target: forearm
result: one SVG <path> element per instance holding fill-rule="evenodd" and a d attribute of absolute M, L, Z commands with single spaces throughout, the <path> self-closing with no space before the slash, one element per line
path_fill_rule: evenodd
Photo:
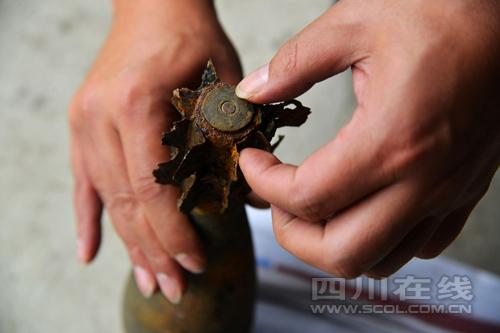
<path fill-rule="evenodd" d="M 214 0 L 142 0 L 138 1 L 134 0 L 113 0 L 113 5 L 114 17 L 127 16 L 142 16 L 150 20 L 154 20 L 155 18 L 168 19 L 187 17 L 193 18 L 199 20 L 209 19 L 215 16 L 215 11 Z"/>
<path fill-rule="evenodd" d="M 189 9 L 194 7 L 198 7 L 213 8 L 214 4 L 214 0 L 153 0 L 143 0 L 139 1 L 131 0 L 112 0 L 113 4 L 114 11 L 142 8 L 155 8 L 161 11 L 161 8 Z"/>
<path fill-rule="evenodd" d="M 139 36 L 138 40 L 149 40 L 150 36 L 150 31 L 169 31 L 175 28 L 180 34 L 183 30 L 188 35 L 204 33 L 207 29 L 211 30 L 215 27 L 219 27 L 219 24 L 214 4 L 214 0 L 113 0 L 113 21 L 112 30 L 119 26 L 122 33 Z"/>

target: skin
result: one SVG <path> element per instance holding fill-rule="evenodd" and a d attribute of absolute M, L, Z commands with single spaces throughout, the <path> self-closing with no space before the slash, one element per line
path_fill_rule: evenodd
<path fill-rule="evenodd" d="M 364 273 L 375 278 L 391 275 L 413 257 L 432 258 L 442 252 L 458 235 L 472 210 L 487 190 L 500 161 L 500 2 L 487 0 L 437 1 L 411 0 L 377 0 L 371 1 L 345 0 L 338 3 L 284 45 L 269 63 L 248 76 L 238 86 L 237 95 L 257 103 L 269 103 L 295 97 L 310 89 L 314 84 L 350 68 L 353 76 L 353 87 L 357 100 L 357 106 L 350 121 L 330 142 L 310 156 L 299 166 L 283 164 L 273 154 L 249 148 L 242 152 L 240 166 L 253 191 L 271 203 L 274 232 L 280 244 L 291 253 L 312 265 L 338 276 L 352 278 Z"/>
<path fill-rule="evenodd" d="M 239 96 L 257 103 L 267 103 L 297 97 L 318 82 L 351 68 L 358 105 L 350 122 L 332 140 L 298 166 L 283 164 L 271 154 L 248 148 L 241 153 L 240 166 L 254 192 L 272 204 L 274 232 L 280 244 L 293 254 L 312 265 L 341 277 L 352 277 L 362 274 L 378 277 L 390 275 L 414 256 L 429 258 L 438 255 L 457 236 L 471 211 L 484 194 L 500 162 L 500 81 L 500 4 L 492 0 L 405 0 L 342 0 L 285 44 L 270 62 L 243 80 L 236 89 Z M 70 107 L 71 151 L 75 183 L 74 199 L 78 225 L 78 253 L 83 262 L 90 262 L 99 248 L 101 212 L 104 206 L 129 253 L 140 290 L 148 297 L 158 286 L 173 303 L 178 302 L 186 286 L 182 271 L 201 272 L 205 262 L 202 247 L 185 217 L 176 211 L 178 193 L 175 188 L 156 185 L 151 174 L 157 163 L 168 159 L 168 153 L 159 143 L 160 134 L 174 119 L 167 93 L 180 86 L 195 87 L 207 58 L 213 58 L 223 80 L 236 84 L 242 77 L 237 55 L 218 23 L 212 3 L 207 0 L 116 0 L 112 29 L 87 78 L 73 100 Z"/>
<path fill-rule="evenodd" d="M 139 288 L 146 297 L 150 296 L 158 286 L 169 300 L 178 303 L 186 287 L 183 270 L 199 273 L 203 271 L 205 259 L 202 247 L 187 218 L 177 210 L 178 190 L 171 186 L 161 186 L 155 183 L 152 173 L 158 163 L 169 160 L 169 152 L 161 144 L 161 135 L 176 117 L 169 102 L 171 90 L 185 86 L 195 88 L 208 58 L 213 59 L 223 80 L 235 84 L 241 79 L 241 68 L 236 52 L 219 24 L 212 1 L 202 0 L 155 0 L 139 1 L 119 0 L 114 2 L 114 15 L 111 30 L 85 81 L 73 99 L 69 113 L 72 166 L 75 180 L 74 199 L 77 221 L 79 259 L 86 264 L 96 256 L 100 241 L 100 226 L 103 207 L 107 210 L 116 231 L 123 241 L 128 252 Z"/>

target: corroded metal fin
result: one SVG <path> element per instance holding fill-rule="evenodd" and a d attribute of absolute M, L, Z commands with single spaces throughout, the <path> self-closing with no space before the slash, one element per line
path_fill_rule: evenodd
<path fill-rule="evenodd" d="M 191 149 L 197 146 L 201 145 L 206 142 L 206 140 L 202 132 L 198 127 L 193 124 L 195 123 L 190 123 L 188 130 L 186 143 L 188 148 Z"/>
<path fill-rule="evenodd" d="M 171 175 L 171 178 L 177 183 L 181 183 L 183 179 L 200 169 L 200 159 L 203 159 L 203 154 L 204 150 L 202 145 L 200 145 L 188 150 L 183 156 L 179 156 L 179 161 L 176 168 Z"/>
<path fill-rule="evenodd" d="M 201 84 L 199 88 L 200 89 L 204 88 L 210 85 L 216 84 L 216 83 L 220 82 L 220 81 L 216 72 L 212 59 L 209 59 L 207 66 L 202 76 L 202 79 Z"/>
<path fill-rule="evenodd" d="M 172 105 L 176 108 L 181 115 L 186 118 L 190 119 L 200 93 L 198 90 L 194 91 L 187 88 L 181 88 L 173 90 L 171 101 Z"/>
<path fill-rule="evenodd" d="M 303 106 L 302 103 L 296 100 L 290 100 L 292 101 L 285 102 L 283 107 L 279 114 L 277 126 L 279 127 L 286 126 L 292 126 L 297 127 L 303 125 L 306 121 L 310 113 L 310 108 Z"/>
<path fill-rule="evenodd" d="M 231 187 L 232 184 L 238 180 L 238 167 L 239 153 L 235 144 L 229 150 L 225 152 L 222 160 L 223 162 L 223 166 L 221 169 L 223 176 L 223 181 L 220 182 L 220 189 L 219 189 L 221 201 L 220 204 L 220 212 L 223 212 L 228 207 Z"/>
<path fill-rule="evenodd" d="M 298 127 L 305 123 L 310 113 L 310 108 L 303 106 L 302 103 L 296 100 L 290 100 L 292 101 L 285 102 L 282 109 L 279 112 L 277 124 L 278 127 L 289 126 L 293 126 Z"/>
<path fill-rule="evenodd" d="M 303 106 L 302 103 L 296 100 L 293 100 L 285 102 L 266 106 L 265 108 L 271 109 L 275 115 L 276 119 L 276 126 L 277 128 L 285 126 L 293 126 L 297 127 L 302 125 L 307 119 L 310 113 L 310 108 Z"/>
<path fill-rule="evenodd" d="M 183 192 L 177 205 L 182 212 L 188 213 L 195 207 L 207 212 L 222 213 L 229 205 L 232 197 L 245 194 L 250 190 L 237 166 L 241 149 L 249 147 L 273 151 L 284 137 L 280 136 L 275 144 L 270 143 L 278 127 L 285 126 L 299 126 L 306 121 L 310 111 L 297 100 L 269 105 L 256 105 L 235 96 L 234 87 L 221 82 L 217 76 L 213 63 L 209 61 L 198 90 L 194 91 L 185 88 L 177 89 L 173 92 L 172 103 L 183 118 L 173 124 L 172 129 L 164 134 L 162 143 L 176 150 L 175 156 L 168 162 L 160 164 L 154 172 L 157 182 L 164 184 L 173 184 L 179 186 Z"/>
<path fill-rule="evenodd" d="M 179 210 L 187 214 L 196 206 L 197 202 L 197 198 L 199 194 L 195 189 L 196 180 L 197 180 L 196 174 L 193 174 L 187 178 L 183 181 L 181 186 L 182 192 L 181 196 L 178 201 L 178 206 Z"/>
<path fill-rule="evenodd" d="M 165 184 L 181 184 L 182 180 L 196 171 L 196 164 L 200 157 L 200 153 L 204 152 L 199 148 L 207 141 L 200 130 L 194 126 L 194 124 L 186 119 L 184 119 L 175 123 L 171 131 L 164 134 L 163 140 L 163 144 L 173 147 L 178 151 L 169 162 L 160 164 L 158 168 L 153 173 L 158 183 Z"/>
<path fill-rule="evenodd" d="M 271 150 L 271 146 L 269 141 L 266 137 L 261 131 L 257 130 L 253 135 L 249 137 L 245 140 L 238 144 L 238 150 L 240 151 L 244 149 L 249 147 L 254 148 L 270 151 Z"/>
<path fill-rule="evenodd" d="M 158 168 L 153 171 L 153 174 L 157 183 L 161 184 L 165 184 L 179 185 L 174 180 L 172 176 L 177 169 L 181 159 L 182 159 L 179 155 L 178 157 L 168 162 L 163 163 L 159 164 Z"/>
<path fill-rule="evenodd" d="M 283 135 L 279 135 L 278 138 L 275 143 L 272 144 L 270 150 L 271 153 L 274 152 L 279 145 L 283 140 L 285 136 Z"/>
<path fill-rule="evenodd" d="M 181 149 L 185 147 L 187 136 L 188 129 L 191 123 L 188 119 L 183 119 L 174 123 L 171 129 L 163 134 L 162 143 L 164 145 L 176 147 Z"/>
<path fill-rule="evenodd" d="M 278 128 L 285 126 L 300 126 L 306 121 L 310 113 L 310 109 L 302 105 L 299 101 L 291 100 L 291 101 L 261 106 L 263 110 L 262 113 L 262 122 L 259 129 L 269 142 L 273 138 Z"/>

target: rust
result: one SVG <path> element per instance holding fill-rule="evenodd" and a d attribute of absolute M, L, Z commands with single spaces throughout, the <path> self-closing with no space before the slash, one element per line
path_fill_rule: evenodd
<path fill-rule="evenodd" d="M 172 103 L 182 118 L 173 124 L 172 128 L 165 132 L 162 140 L 163 144 L 171 147 L 174 153 L 170 161 L 160 164 L 154 173 L 157 182 L 163 184 L 172 184 L 178 186 L 183 190 L 178 204 L 181 211 L 188 213 L 195 207 L 210 212 L 222 213 L 226 210 L 231 197 L 249 191 L 238 167 L 239 152 L 244 148 L 251 147 L 272 151 L 282 139 L 281 136 L 276 144 L 270 145 L 277 128 L 284 126 L 300 126 L 305 122 L 310 112 L 309 108 L 303 106 L 299 101 L 293 100 L 281 103 L 265 105 L 254 104 L 235 96 L 235 87 L 221 82 L 211 61 L 210 60 L 203 74 L 201 86 L 195 90 L 184 88 L 177 89 L 173 92 Z"/>

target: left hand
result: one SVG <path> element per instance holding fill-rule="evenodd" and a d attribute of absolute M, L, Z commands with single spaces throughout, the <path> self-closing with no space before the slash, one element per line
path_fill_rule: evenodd
<path fill-rule="evenodd" d="M 186 216 L 177 210 L 178 188 L 156 184 L 152 173 L 158 163 L 169 161 L 169 152 L 161 143 L 161 133 L 171 126 L 177 115 L 169 102 L 172 90 L 182 86 L 196 87 L 207 59 L 211 57 L 222 70 L 218 73 L 224 81 L 235 83 L 241 78 L 241 70 L 237 54 L 219 23 L 211 0 L 159 0 L 139 1 L 117 0 L 110 33 L 85 81 L 73 99 L 69 112 L 72 164 L 75 182 L 74 200 L 77 219 L 78 251 L 81 262 L 91 262 L 99 249 L 101 216 L 103 206 L 108 212 L 115 230 L 123 241 L 131 261 L 138 287 L 145 297 L 150 297 L 158 286 L 171 302 L 178 303 L 187 287 L 184 270 L 196 273 L 203 271 L 206 263 L 206 255 L 198 235 Z"/>

